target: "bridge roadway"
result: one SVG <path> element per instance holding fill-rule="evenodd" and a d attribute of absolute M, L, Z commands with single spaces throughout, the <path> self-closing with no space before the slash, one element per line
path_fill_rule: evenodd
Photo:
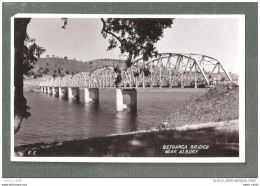
<path fill-rule="evenodd" d="M 70 75 L 42 80 L 40 83 L 41 91 L 45 93 L 52 94 L 53 96 L 64 97 L 71 99 L 75 97 L 84 103 L 95 102 L 99 102 L 99 88 L 116 88 L 116 104 L 117 111 L 123 111 L 127 106 L 123 101 L 123 95 L 130 95 L 130 103 L 129 108 L 133 111 L 137 111 L 137 93 L 136 89 L 140 87 L 145 88 L 151 87 L 149 88 L 157 87 L 161 88 L 166 87 L 170 88 L 175 87 L 191 87 L 195 88 L 216 85 L 225 84 L 226 81 L 221 81 L 220 77 L 221 69 L 228 80 L 227 83 L 231 83 L 232 79 L 219 61 L 211 57 L 203 55 L 193 54 L 162 53 L 148 61 L 144 61 L 141 59 L 136 60 L 130 68 L 126 68 L 123 63 L 117 64 L 117 69 L 121 70 L 121 83 L 119 83 L 117 87 L 115 85 L 116 76 L 115 67 L 106 67 L 106 66 L 95 69 L 91 72 L 80 72 L 72 76 Z M 145 74 L 147 69 L 149 70 L 149 74 Z M 94 96 L 90 97 L 91 92 Z M 217 70 L 217 74 L 213 72 Z"/>

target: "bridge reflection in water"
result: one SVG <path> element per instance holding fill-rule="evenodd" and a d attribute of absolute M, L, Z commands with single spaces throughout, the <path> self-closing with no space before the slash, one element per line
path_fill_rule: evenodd
<path fill-rule="evenodd" d="M 137 107 L 137 93 L 136 89 L 140 87 L 144 88 L 148 87 L 152 88 L 157 87 L 161 88 L 165 87 L 169 88 L 176 87 L 182 87 L 180 88 L 188 87 L 193 88 L 204 87 L 214 85 L 220 85 L 221 79 L 220 75 L 222 71 L 228 80 L 223 82 L 231 83 L 232 79 L 226 71 L 221 63 L 216 59 L 205 55 L 176 53 L 162 53 L 148 61 L 144 61 L 141 59 L 136 60 L 130 68 L 126 68 L 125 63 L 117 64 L 118 67 L 121 72 L 122 80 L 120 84 L 116 87 L 114 83 L 116 78 L 115 68 L 106 66 L 98 68 L 90 72 L 80 72 L 72 76 L 68 75 L 63 77 L 59 77 L 47 79 L 40 82 L 41 91 L 50 94 L 54 96 L 65 97 L 69 99 L 76 98 L 81 102 L 86 103 L 92 102 L 99 103 L 99 88 L 116 88 L 116 110 L 121 111 L 128 107 L 133 111 L 136 111 Z M 130 104 L 128 105 L 124 104 L 123 99 L 123 95 L 129 95 L 130 99 Z M 148 69 L 150 73 L 146 74 Z"/>

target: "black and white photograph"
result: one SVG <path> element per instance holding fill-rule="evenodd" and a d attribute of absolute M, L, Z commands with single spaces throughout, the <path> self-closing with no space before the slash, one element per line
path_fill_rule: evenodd
<path fill-rule="evenodd" d="M 11 21 L 12 40 L 11 111 L 11 161 L 108 162 L 170 162 L 175 163 L 202 162 L 245 162 L 245 17 L 241 15 L 150 15 L 64 14 L 16 14 Z"/>

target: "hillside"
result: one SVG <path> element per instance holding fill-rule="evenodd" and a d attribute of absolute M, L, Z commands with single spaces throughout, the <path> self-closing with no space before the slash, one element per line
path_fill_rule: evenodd
<path fill-rule="evenodd" d="M 239 87 L 235 85 L 231 87 L 227 87 L 229 86 L 223 87 L 224 86 L 218 87 L 214 87 L 209 90 L 206 94 L 201 96 L 194 100 L 190 100 L 190 101 L 187 105 L 180 109 L 176 112 L 171 114 L 168 118 L 157 125 L 157 127 L 161 128 L 170 127 L 174 127 L 186 124 L 206 123 L 209 122 L 230 121 L 239 118 Z"/>
<path fill-rule="evenodd" d="M 35 63 L 35 67 L 32 71 L 37 74 L 37 73 L 41 73 L 46 74 L 52 75 L 56 73 L 58 75 L 60 69 L 60 73 L 65 75 L 68 74 L 73 74 L 79 72 L 89 72 L 96 68 L 104 66 L 112 66 L 117 63 L 121 61 L 120 60 L 112 59 L 98 59 L 90 61 L 84 62 L 79 61 L 71 59 L 67 59 L 55 57 L 50 57 L 46 58 L 40 58 L 36 64 Z M 46 68 L 48 70 L 45 71 Z M 40 70 L 41 72 L 38 71 Z"/>

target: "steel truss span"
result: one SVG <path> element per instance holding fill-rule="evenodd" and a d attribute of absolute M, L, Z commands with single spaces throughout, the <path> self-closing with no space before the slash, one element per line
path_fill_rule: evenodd
<path fill-rule="evenodd" d="M 118 68 L 121 72 L 121 81 L 118 86 L 121 87 L 169 87 L 203 87 L 211 85 L 220 85 L 224 78 L 225 82 L 229 83 L 233 82 L 230 76 L 226 71 L 221 63 L 216 59 L 205 55 L 180 53 L 161 53 L 147 61 L 140 59 L 136 60 L 130 68 L 128 68 L 122 63 L 118 64 Z M 43 87 L 80 87 L 78 88 L 87 87 L 91 88 L 108 87 L 115 87 L 116 73 L 113 67 L 100 67 L 102 68 L 97 68 L 91 72 L 80 72 L 71 76 L 67 76 L 47 79 L 41 81 L 40 86 Z"/>

